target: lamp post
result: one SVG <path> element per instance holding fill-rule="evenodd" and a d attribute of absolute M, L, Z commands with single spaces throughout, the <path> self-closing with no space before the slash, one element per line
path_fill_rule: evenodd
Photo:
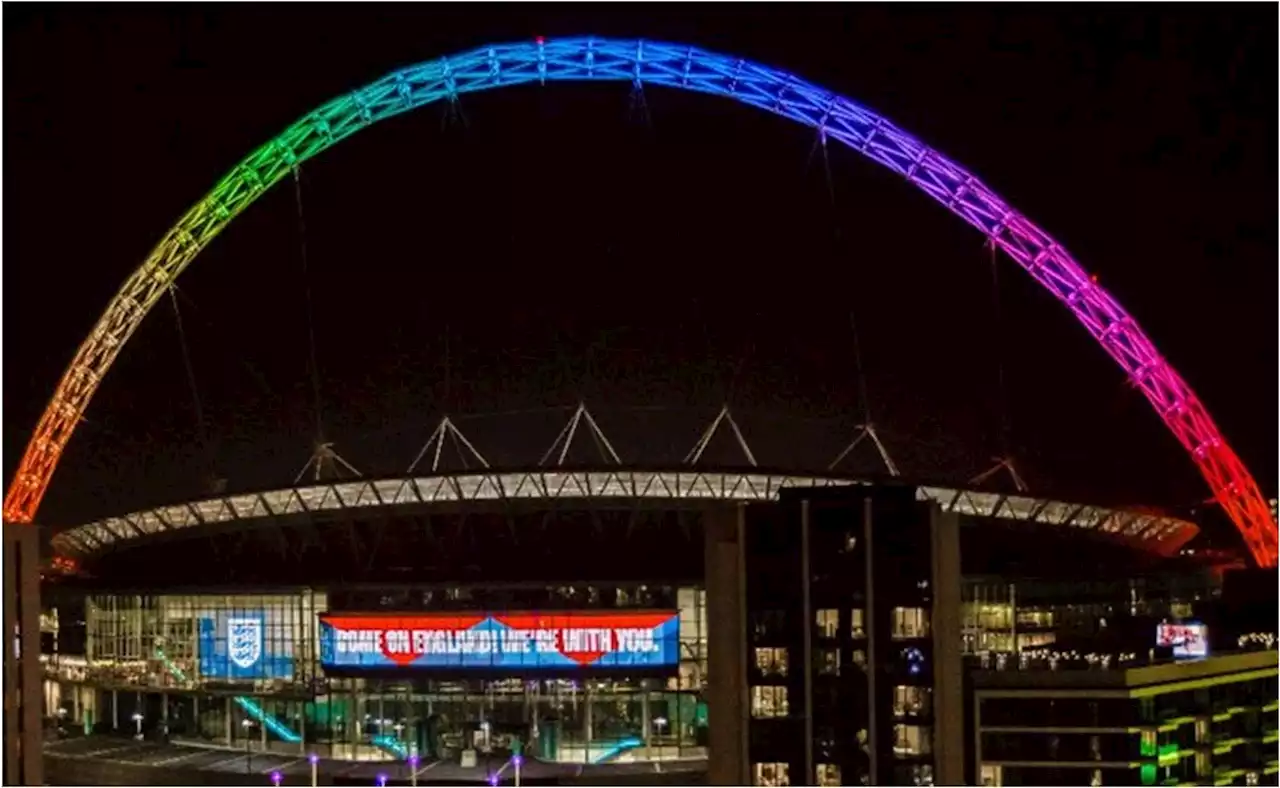
<path fill-rule="evenodd" d="M 378 773 L 376 777 L 376 785 L 380 788 L 385 788 L 387 783 L 388 777 L 386 773 Z"/>
<path fill-rule="evenodd" d="M 523 761 L 523 742 L 517 737 L 513 737 L 511 744 L 512 755 L 511 762 L 513 767 L 514 781 L 515 788 L 520 788 L 521 782 L 521 768 Z"/>
<path fill-rule="evenodd" d="M 308 757 L 311 775 L 311 784 L 312 788 L 316 788 L 318 775 L 317 776 L 319 757 L 316 753 L 311 753 Z"/>
<path fill-rule="evenodd" d="M 139 712 L 135 712 L 132 716 L 132 720 L 135 722 L 136 730 L 135 737 L 138 741 L 143 739 L 142 728 L 142 723 L 144 718 L 143 714 Z"/>
<path fill-rule="evenodd" d="M 280 771 L 277 770 L 272 772 L 270 776 L 272 784 L 275 788 L 279 788 L 281 784 L 282 780 L 282 775 Z"/>
<path fill-rule="evenodd" d="M 244 734 L 246 749 L 246 774 L 251 773 L 251 758 L 252 754 L 251 749 L 252 740 L 251 735 L 251 730 L 254 724 L 252 720 L 245 718 L 241 723 Z"/>
<path fill-rule="evenodd" d="M 416 788 L 417 784 L 417 773 L 420 760 L 419 756 L 415 753 L 409 756 L 407 762 L 409 767 L 411 786 Z"/>

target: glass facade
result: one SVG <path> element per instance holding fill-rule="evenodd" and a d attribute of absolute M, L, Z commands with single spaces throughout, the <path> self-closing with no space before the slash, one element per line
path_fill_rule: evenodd
<path fill-rule="evenodd" d="M 486 589 L 445 588 L 323 592 L 305 589 L 267 594 L 212 595 L 97 595 L 85 599 L 85 655 L 51 655 L 46 658 L 48 713 L 87 731 L 139 731 L 210 744 L 358 760 L 452 757 L 471 749 L 482 759 L 509 749 L 517 742 L 542 760 L 587 763 L 705 757 L 706 605 L 703 589 L 637 586 Z M 569 675 L 505 674 L 500 670 L 440 674 L 416 668 L 356 672 L 325 670 L 321 661 L 321 614 L 504 610 L 581 610 L 603 612 L 657 608 L 678 611 L 678 664 L 659 670 L 594 672 L 588 667 Z"/>
<path fill-rule="evenodd" d="M 961 609 L 963 649 L 965 654 L 1012 653 L 1049 646 L 1065 636 L 1095 636 L 1107 627 L 1107 620 L 1122 616 L 1150 616 L 1182 620 L 1193 617 L 1193 604 L 1213 598 L 1220 593 L 1219 583 L 1211 574 L 1187 574 L 1090 581 L 1029 579 L 1015 582 L 989 577 L 970 577 L 963 580 Z"/>

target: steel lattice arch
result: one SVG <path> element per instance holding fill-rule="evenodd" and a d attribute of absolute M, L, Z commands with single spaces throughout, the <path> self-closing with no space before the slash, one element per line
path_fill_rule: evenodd
<path fill-rule="evenodd" d="M 896 172 L 985 235 L 1068 308 L 1139 389 L 1198 466 L 1216 498 L 1242 534 L 1256 563 L 1271 567 L 1277 560 L 1277 521 L 1255 481 L 1188 384 L 1162 356 L 1136 322 L 1105 289 L 1098 285 L 1061 245 L 959 165 L 875 113 L 850 100 L 778 69 L 680 44 L 585 37 L 491 45 L 399 70 L 317 108 L 245 158 L 170 229 L 145 261 L 128 278 L 74 356 L 36 428 L 4 502 L 4 517 L 9 522 L 32 522 L 62 452 L 107 370 L 148 312 L 191 261 L 233 219 L 301 163 L 375 122 L 439 101 L 453 101 L 463 94 L 502 87 L 561 81 L 608 81 L 669 87 L 729 98 L 798 122 Z"/>

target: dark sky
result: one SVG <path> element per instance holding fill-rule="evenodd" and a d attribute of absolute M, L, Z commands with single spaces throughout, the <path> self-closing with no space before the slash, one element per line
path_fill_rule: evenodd
<path fill-rule="evenodd" d="M 1178 506 L 1205 498 L 1206 486 L 1152 411 L 1069 315 L 1005 258 L 995 287 L 981 237 L 928 198 L 847 150 L 832 151 L 834 207 L 808 129 L 719 99 L 649 89 L 649 121 L 628 112 L 628 87 L 556 85 L 464 97 L 462 125 L 434 106 L 365 131 L 304 166 L 302 187 L 325 428 L 347 458 L 369 474 L 401 472 L 443 411 L 471 413 L 593 402 L 631 457 L 692 440 L 727 396 L 755 427 L 762 462 L 790 462 L 835 447 L 861 414 L 849 314 L 857 314 L 869 399 L 891 449 L 908 472 L 956 481 L 976 474 L 1001 450 L 998 372 L 1003 365 L 1013 455 L 1035 490 L 1071 498 Z M 6 482 L 66 362 L 114 291 L 177 217 L 251 149 L 321 102 L 400 67 L 493 41 L 588 33 L 678 40 L 784 67 L 876 109 L 968 167 L 1062 242 L 1125 304 L 1202 397 L 1269 495 L 1277 477 L 1276 7 L 1269 5 L 1144 8 L 897 7 L 601 8 L 398 6 L 67 6 L 5 6 L 4 463 Z M 41 518 L 56 523 L 189 496 L 212 469 L 241 489 L 288 483 L 309 454 L 314 420 L 299 232 L 292 182 L 284 182 L 229 227 L 182 278 L 180 304 L 208 436 L 201 442 L 171 303 L 154 310 L 105 380 L 56 475 Z M 539 416 L 535 425 L 476 420 L 487 450 L 504 461 L 533 460 L 557 427 Z M 809 425 L 806 439 L 779 437 L 779 417 Z"/>

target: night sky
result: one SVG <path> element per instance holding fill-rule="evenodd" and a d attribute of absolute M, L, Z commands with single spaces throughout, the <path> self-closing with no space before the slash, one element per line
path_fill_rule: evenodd
<path fill-rule="evenodd" d="M 811 130 L 717 98 L 648 89 L 646 113 L 629 111 L 629 87 L 555 85 L 464 96 L 459 119 L 435 105 L 365 131 L 303 166 L 302 191 L 324 427 L 345 457 L 368 474 L 401 473 L 443 412 L 470 414 L 571 405 L 584 396 L 627 458 L 680 457 L 726 398 L 738 409 L 762 463 L 824 465 L 862 415 L 849 314 L 856 315 L 869 403 L 891 451 L 909 474 L 958 482 L 983 470 L 1002 449 L 1002 420 L 1017 464 L 1036 492 L 1100 502 L 1186 507 L 1209 495 L 1194 467 L 1142 398 L 1070 315 L 1005 258 L 994 281 L 982 237 L 921 193 L 848 150 L 831 150 L 833 204 Z M 580 34 L 677 40 L 783 67 L 876 109 L 972 170 L 1069 248 L 1131 312 L 1196 390 L 1270 496 L 1277 476 L 1276 6 L 1057 9 L 787 7 L 607 7 L 482 6 L 4 7 L 4 464 L 6 484 L 67 361 L 117 287 L 182 212 L 247 153 L 319 103 L 401 67 L 489 42 Z M 178 301 L 206 428 L 199 430 L 172 303 L 161 301 L 113 367 L 57 471 L 40 519 L 57 524 L 193 496 L 212 472 L 238 490 L 289 484 L 308 456 L 315 431 L 299 228 L 292 180 L 283 182 L 231 225 L 182 277 Z M 548 414 L 460 421 L 495 462 L 533 463 L 560 425 Z"/>

